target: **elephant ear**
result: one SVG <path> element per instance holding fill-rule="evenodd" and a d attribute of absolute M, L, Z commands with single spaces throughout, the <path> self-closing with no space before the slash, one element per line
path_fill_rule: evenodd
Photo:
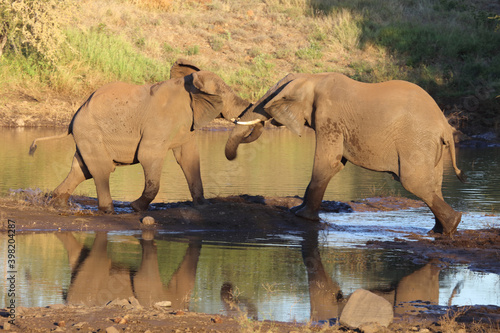
<path fill-rule="evenodd" d="M 222 97 L 218 94 L 216 80 L 220 80 L 215 74 L 204 71 L 192 73 L 192 81 L 195 91 L 191 92 L 191 105 L 193 112 L 193 129 L 199 129 L 204 126 L 221 114 L 223 107 L 223 102 Z"/>
<path fill-rule="evenodd" d="M 170 70 L 170 77 L 171 79 L 176 78 L 180 78 L 201 70 L 201 69 L 189 61 L 185 59 L 178 59 L 172 66 Z"/>
<path fill-rule="evenodd" d="M 296 79 L 289 82 L 270 100 L 264 105 L 264 111 L 273 117 L 278 122 L 284 125 L 298 135 L 301 136 L 304 129 L 306 118 L 310 119 L 313 107 L 312 96 L 312 92 L 308 89 L 306 79 Z"/>

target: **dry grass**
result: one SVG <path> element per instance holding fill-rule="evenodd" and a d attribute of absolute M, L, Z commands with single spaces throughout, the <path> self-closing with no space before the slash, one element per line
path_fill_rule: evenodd
<path fill-rule="evenodd" d="M 495 57 L 493 48 L 500 40 L 495 34 L 495 22 L 484 12 L 499 9 L 488 5 L 481 0 L 472 0 L 468 2 L 428 0 L 416 2 L 412 1 L 282 0 L 192 0 L 188 1 L 174 0 L 88 0 L 81 2 L 65 31 L 67 47 L 57 48 L 63 51 L 55 68 L 41 69 L 38 63 L 5 57 L 6 62 L 0 72 L 0 84 L 10 90 L 20 86 L 35 89 L 48 89 L 66 100 L 76 104 L 83 101 L 91 92 L 104 83 L 117 80 L 139 83 L 160 81 L 167 78 L 170 65 L 180 57 L 188 58 L 202 68 L 216 72 L 243 97 L 255 101 L 273 84 L 290 72 L 340 72 L 359 80 L 371 82 L 395 79 L 406 79 L 422 85 L 444 103 L 454 103 L 460 110 L 464 109 L 461 98 L 475 93 L 470 81 L 481 76 L 490 92 L 494 91 L 500 84 L 494 73 L 500 74 L 500 61 Z M 480 107 L 493 110 L 497 106 L 494 93 L 480 100 Z M 500 122 L 494 111 L 484 113 L 492 127 Z M 464 125 L 473 122 L 480 122 L 477 117 L 465 118 Z M 74 110 L 59 110 L 72 113 Z"/>

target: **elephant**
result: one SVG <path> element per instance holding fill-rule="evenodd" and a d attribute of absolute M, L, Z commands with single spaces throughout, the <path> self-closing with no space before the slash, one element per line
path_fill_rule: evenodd
<path fill-rule="evenodd" d="M 316 143 L 312 176 L 301 205 L 291 208 L 296 215 L 311 220 L 319 220 L 318 212 L 327 186 L 331 178 L 343 169 L 347 161 L 370 170 L 390 173 L 407 190 L 422 199 L 435 216 L 435 224 L 431 232 L 449 235 L 453 234 L 461 220 L 461 213 L 456 211 L 444 201 L 441 190 L 443 170 L 443 150 L 448 148 L 454 170 L 459 180 L 466 183 L 466 176 L 457 166 L 452 128 L 432 97 L 420 87 L 407 81 L 396 80 L 378 83 L 361 83 L 338 73 L 327 73 L 309 74 L 288 74 L 235 121 L 238 125 L 232 131 L 226 144 L 225 153 L 228 160 L 236 159 L 238 144 L 252 142 L 259 138 L 263 130 L 264 122 L 270 120 L 286 127 L 300 136 L 307 126 L 315 131 Z"/>
<path fill-rule="evenodd" d="M 150 203 L 158 193 L 163 162 L 167 152 L 171 149 L 186 178 L 193 202 L 196 206 L 205 202 L 200 171 L 199 153 L 193 131 L 202 127 L 220 115 L 229 120 L 243 112 L 250 104 L 236 94 L 218 75 L 208 71 L 202 71 L 187 60 L 180 59 L 171 66 L 171 79 L 155 84 L 136 85 L 120 82 L 110 83 L 96 90 L 78 110 L 73 117 L 67 132 L 61 135 L 35 139 L 30 148 L 30 156 L 35 152 L 38 141 L 61 138 L 72 134 L 76 145 L 76 150 L 70 172 L 66 178 L 53 192 L 54 203 L 66 204 L 71 194 L 80 183 L 87 179 L 93 178 L 96 186 L 99 210 L 109 214 L 114 212 L 113 202 L 110 194 L 109 181 L 110 174 L 118 166 L 140 163 L 144 169 L 145 183 L 142 195 L 130 204 L 135 211 L 147 210 Z"/>

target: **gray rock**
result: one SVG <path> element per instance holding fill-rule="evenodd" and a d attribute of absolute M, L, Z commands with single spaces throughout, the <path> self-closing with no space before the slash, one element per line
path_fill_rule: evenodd
<path fill-rule="evenodd" d="M 383 327 L 387 327 L 392 321 L 394 317 L 392 305 L 387 300 L 368 291 L 363 289 L 358 289 L 350 296 L 348 301 L 344 308 L 340 317 L 340 324 L 355 328 L 360 328 L 360 326 L 374 323 Z"/>
<path fill-rule="evenodd" d="M 158 302 L 153 305 L 156 307 L 171 307 L 172 304 L 171 301 L 160 301 L 162 302 Z"/>
<path fill-rule="evenodd" d="M 119 333 L 118 329 L 117 329 L 113 326 L 108 327 L 106 329 L 106 333 Z"/>

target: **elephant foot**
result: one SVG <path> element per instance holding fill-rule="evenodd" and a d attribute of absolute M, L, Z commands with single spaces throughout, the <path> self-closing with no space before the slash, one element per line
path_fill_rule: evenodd
<path fill-rule="evenodd" d="M 305 207 L 305 203 L 303 201 L 303 203 L 297 206 L 295 206 L 291 208 L 290 209 L 291 212 L 295 214 L 298 211 L 304 208 Z"/>
<path fill-rule="evenodd" d="M 316 212 L 312 212 L 305 207 L 300 209 L 299 209 L 294 212 L 296 216 L 304 218 L 310 220 L 315 221 L 319 221 L 319 216 L 317 210 Z"/>
<path fill-rule="evenodd" d="M 447 225 L 444 226 L 443 234 L 449 236 L 450 236 L 456 232 L 457 228 L 461 221 L 462 212 L 455 212 L 454 213 L 451 219 L 449 219 Z"/>
<path fill-rule="evenodd" d="M 57 208 L 64 208 L 68 207 L 68 202 L 70 195 L 71 194 L 64 193 L 62 194 L 53 194 L 51 201 L 50 201 L 53 206 Z"/>
<path fill-rule="evenodd" d="M 203 197 L 200 198 L 194 199 L 193 200 L 193 205 L 197 207 L 201 206 L 205 206 L 208 205 L 209 202 Z"/>
<path fill-rule="evenodd" d="M 114 211 L 114 206 L 112 205 L 110 206 L 103 207 L 99 206 L 98 208 L 99 212 L 103 214 L 112 214 L 116 213 Z"/>
<path fill-rule="evenodd" d="M 137 212 L 144 211 L 148 210 L 150 201 L 145 201 L 140 198 L 131 203 L 131 207 Z"/>
<path fill-rule="evenodd" d="M 450 236 L 456 232 L 457 228 L 461 221 L 461 219 L 462 213 L 453 211 L 453 214 L 448 218 L 446 223 L 443 223 L 436 218 L 436 222 L 435 225 L 431 231 L 429 231 L 429 234 L 442 234 L 446 236 Z"/>

